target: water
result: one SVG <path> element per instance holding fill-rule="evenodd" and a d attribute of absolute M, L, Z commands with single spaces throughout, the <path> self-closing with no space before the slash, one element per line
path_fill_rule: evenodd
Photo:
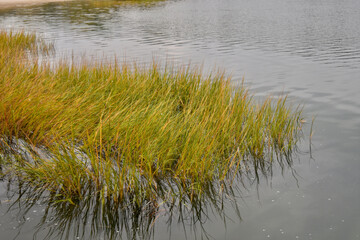
<path fill-rule="evenodd" d="M 34 30 L 48 40 L 55 41 L 58 55 L 72 54 L 76 56 L 86 55 L 96 59 L 117 57 L 131 62 L 150 63 L 154 58 L 161 63 L 170 62 L 175 65 L 202 65 L 205 71 L 217 68 L 225 69 L 232 77 L 233 84 L 238 86 L 243 78 L 256 96 L 288 94 L 291 103 L 304 105 L 305 116 L 308 120 L 305 130 L 305 136 L 309 136 L 309 127 L 312 116 L 316 116 L 312 141 L 312 158 L 310 158 L 307 138 L 300 147 L 302 152 L 292 166 L 298 175 L 297 182 L 289 169 L 282 174 L 276 169 L 270 182 L 263 180 L 257 188 L 253 185 L 241 191 L 241 197 L 237 198 L 241 219 L 234 212 L 229 200 L 225 201 L 226 225 L 219 214 L 208 212 L 209 216 L 204 219 L 203 229 L 194 226 L 190 218 L 182 224 L 175 219 L 171 225 L 166 222 L 168 218 L 165 212 L 157 219 L 153 233 L 154 239 L 170 239 L 183 239 L 185 231 L 188 238 L 193 239 L 206 233 L 217 239 L 360 239 L 360 94 L 360 2 L 356 0 L 320 0 L 316 1 L 300 0 L 186 0 L 172 1 L 168 0 L 142 3 L 126 2 L 103 2 L 95 4 L 84 1 L 52 4 L 4 10 L 0 11 L 0 27 L 5 28 Z M 36 204 L 24 215 L 24 204 L 19 204 L 7 211 L 13 200 L 8 201 L 5 181 L 0 187 L 1 205 L 0 230 L 5 239 L 32 239 L 46 207 L 43 203 Z M 59 222 L 48 221 L 53 225 L 41 225 L 37 238 L 44 239 L 47 229 L 56 227 Z M 68 239 L 77 239 L 74 234 Z"/>

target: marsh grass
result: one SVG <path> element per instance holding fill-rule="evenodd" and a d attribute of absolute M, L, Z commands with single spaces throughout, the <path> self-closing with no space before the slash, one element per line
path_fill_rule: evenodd
<path fill-rule="evenodd" d="M 5 32 L 0 33 L 0 156 L 4 172 L 62 196 L 67 201 L 75 203 L 90 194 L 99 194 L 103 200 L 141 202 L 145 199 L 155 202 L 159 197 L 173 196 L 186 197 L 192 200 L 201 197 L 209 183 L 214 181 L 230 183 L 239 176 L 250 172 L 259 178 L 259 174 L 268 172 L 275 160 L 283 167 L 288 165 L 301 133 L 301 107 L 291 108 L 286 102 L 286 97 L 274 100 L 270 98 L 258 104 L 243 86 L 234 89 L 230 84 L 230 80 L 221 72 L 203 75 L 199 69 L 185 68 L 176 69 L 169 67 L 162 70 L 154 63 L 147 68 L 126 64 L 83 63 L 75 64 L 63 62 L 54 67 L 37 60 L 39 55 L 51 54 L 52 46 L 41 41 L 33 34 Z M 221 187 L 215 191 L 222 192 Z"/>

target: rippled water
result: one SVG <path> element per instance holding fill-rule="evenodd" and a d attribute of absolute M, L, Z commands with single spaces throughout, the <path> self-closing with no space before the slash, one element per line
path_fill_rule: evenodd
<path fill-rule="evenodd" d="M 210 212 L 203 226 L 206 232 L 217 239 L 360 239 L 360 93 L 360 0 L 251 0 L 175 0 L 139 3 L 129 2 L 73 2 L 0 10 L 0 28 L 34 30 L 55 43 L 58 55 L 71 54 L 78 56 L 84 53 L 96 59 L 116 56 L 121 59 L 148 63 L 155 59 L 163 63 L 170 62 L 175 65 L 203 65 L 204 71 L 218 67 L 232 75 L 233 84 L 238 85 L 244 77 L 246 84 L 257 97 L 287 93 L 291 102 L 295 104 L 304 104 L 304 112 L 309 122 L 316 116 L 312 141 L 312 159 L 306 151 L 299 155 L 299 161 L 295 163 L 294 168 L 298 175 L 297 182 L 289 170 L 282 175 L 280 171 L 275 171 L 271 182 L 262 181 L 258 189 L 250 186 L 247 190 L 243 189 L 238 200 L 241 219 L 235 214 L 230 206 L 226 206 L 228 219 L 225 226 L 221 217 Z M 20 239 L 32 239 L 35 227 L 42 215 L 44 207 L 39 205 L 32 208 L 25 217 L 12 210 L 0 218 L 1 235 L 9 239 L 16 236 Z M 172 239 L 183 239 L 185 230 L 190 239 L 206 234 L 201 228 L 193 229 L 191 223 L 167 225 L 165 218 L 158 218 L 154 232 L 154 239 L 168 239 L 170 231 Z M 0 210 L 4 214 L 8 209 L 6 182 L 0 188 L 2 202 Z M 308 151 L 308 143 L 305 139 L 301 150 Z M 310 134 L 307 127 L 304 135 Z M 37 238 L 45 237 L 40 233 Z"/>

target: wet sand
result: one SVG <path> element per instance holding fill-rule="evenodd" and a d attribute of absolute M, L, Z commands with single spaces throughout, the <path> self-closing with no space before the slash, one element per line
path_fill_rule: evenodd
<path fill-rule="evenodd" d="M 52 2 L 60 2 L 69 1 L 67 0 L 0 0 L 0 9 L 16 7 L 26 6 L 31 5 L 42 4 Z"/>

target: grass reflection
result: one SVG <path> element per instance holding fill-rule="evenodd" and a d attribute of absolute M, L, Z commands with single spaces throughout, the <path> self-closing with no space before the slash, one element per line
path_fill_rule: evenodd
<path fill-rule="evenodd" d="M 82 0 L 78 1 L 70 1 L 50 3 L 26 7 L 26 5 L 20 9 L 19 7 L 13 8 L 9 7 L 2 9 L 0 7 L 0 14 L 16 14 L 16 16 L 36 16 L 40 17 L 43 16 L 42 21 L 49 23 L 58 23 L 59 20 L 72 23 L 73 27 L 77 27 L 85 25 L 89 25 L 91 28 L 102 27 L 104 22 L 113 18 L 115 14 L 119 14 L 122 10 L 120 9 L 129 8 L 148 9 L 153 8 L 166 1 L 167 0 L 93 0 Z"/>
<path fill-rule="evenodd" d="M 34 239 L 38 236 L 45 239 L 98 239 L 102 238 L 109 239 L 149 239 L 154 237 L 157 221 L 160 218 L 165 221 L 169 229 L 173 223 L 183 225 L 185 233 L 190 231 L 194 231 L 193 235 L 200 234 L 204 236 L 208 236 L 204 225 L 208 219 L 209 214 L 220 216 L 226 223 L 226 214 L 224 206 L 233 203 L 233 208 L 231 211 L 235 210 L 240 218 L 240 214 L 235 198 L 235 192 L 232 186 L 221 186 L 222 191 L 219 193 L 219 187 L 209 183 L 204 195 L 190 198 L 189 195 L 171 195 L 169 191 L 155 201 L 150 201 L 144 198 L 139 201 L 133 202 L 131 194 L 126 201 L 116 202 L 110 199 L 104 199 L 99 195 L 88 193 L 86 197 L 75 204 L 70 203 L 54 192 L 48 192 L 41 188 L 36 187 L 28 183 L 16 181 L 17 184 L 12 183 L 10 188 L 15 188 L 16 190 L 9 189 L 9 197 L 13 202 L 8 211 L 18 211 L 18 216 L 25 219 L 33 209 L 40 205 L 44 208 L 43 214 L 35 232 Z M 90 187 L 88 191 L 91 192 L 95 190 Z"/>
<path fill-rule="evenodd" d="M 96 194 L 96 189 L 90 184 L 83 193 L 85 197 L 81 199 L 73 199 L 73 204 L 60 194 L 61 190 L 49 192 L 41 186 L 35 186 L 31 183 L 14 178 L 9 180 L 8 197 L 12 203 L 8 211 L 17 213 L 18 219 L 26 219 L 34 209 L 43 209 L 40 220 L 37 224 L 34 238 L 49 239 L 153 239 L 156 235 L 156 230 L 158 225 L 166 226 L 169 231 L 169 239 L 171 239 L 171 229 L 173 225 L 182 226 L 184 236 L 201 236 L 211 240 L 211 236 L 207 231 L 206 222 L 214 217 L 221 220 L 226 228 L 226 221 L 241 220 L 240 209 L 243 188 L 257 186 L 262 178 L 271 178 L 273 168 L 280 168 L 284 171 L 292 171 L 293 160 L 291 156 L 295 156 L 295 153 L 279 158 L 275 165 L 271 164 L 267 165 L 266 169 L 260 170 L 260 165 L 255 165 L 253 170 L 238 172 L 234 183 L 230 184 L 230 180 L 224 181 L 214 180 L 203 185 L 203 194 L 195 195 L 190 191 L 191 187 L 179 185 L 175 182 L 168 179 L 167 181 L 158 180 L 159 190 L 155 199 L 149 199 L 144 195 L 140 198 L 129 192 L 124 201 L 115 201 L 111 198 L 104 198 L 100 194 Z M 21 226 L 25 221 L 19 225 L 19 233 L 21 230 Z"/>

